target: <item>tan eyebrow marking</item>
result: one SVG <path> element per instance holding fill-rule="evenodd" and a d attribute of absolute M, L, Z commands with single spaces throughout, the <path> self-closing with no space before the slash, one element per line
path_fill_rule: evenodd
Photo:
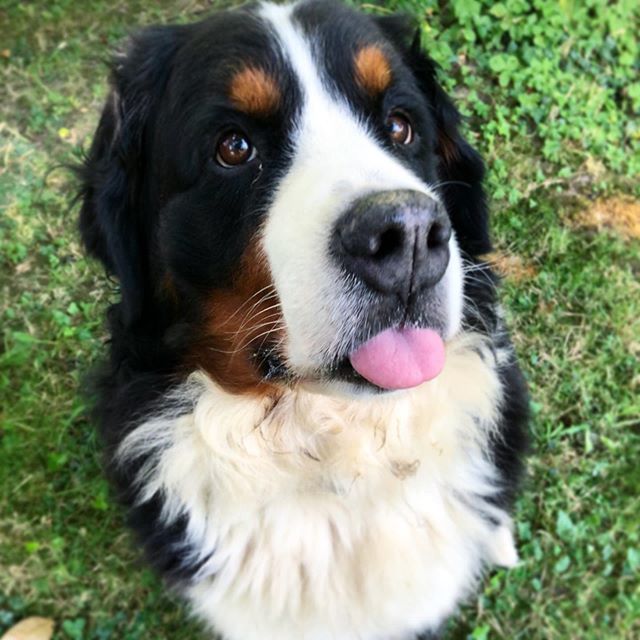
<path fill-rule="evenodd" d="M 248 66 L 236 73 L 230 82 L 229 96 L 235 107 L 248 114 L 259 116 L 267 116 L 273 113 L 277 109 L 281 99 L 281 92 L 274 78 L 262 69 L 252 66 Z"/>
<path fill-rule="evenodd" d="M 387 56 L 379 46 L 375 45 L 366 45 L 357 52 L 354 58 L 354 63 L 356 78 L 359 85 L 368 93 L 373 96 L 377 95 L 385 91 L 391 83 L 392 75 L 390 64 Z"/>

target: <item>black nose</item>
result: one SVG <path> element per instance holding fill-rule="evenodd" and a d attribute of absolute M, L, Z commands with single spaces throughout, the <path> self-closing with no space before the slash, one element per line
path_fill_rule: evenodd
<path fill-rule="evenodd" d="M 359 278 L 376 291 L 384 293 L 398 293 L 405 299 L 410 293 L 433 286 L 444 276 L 449 260 L 448 242 L 451 236 L 451 226 L 444 207 L 428 195 L 413 191 L 385 191 L 368 195 L 356 201 L 338 220 L 335 227 L 333 241 L 334 254 L 345 270 Z"/>

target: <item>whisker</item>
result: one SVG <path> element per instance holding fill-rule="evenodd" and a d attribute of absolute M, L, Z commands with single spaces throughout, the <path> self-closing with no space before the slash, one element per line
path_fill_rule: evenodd
<path fill-rule="evenodd" d="M 463 186 L 471 189 L 471 184 L 463 181 L 447 180 L 449 181 L 444 181 L 433 185 L 429 185 L 431 188 L 436 189 L 445 186 L 454 185 Z"/>
<path fill-rule="evenodd" d="M 491 269 L 493 265 L 487 262 L 477 264 L 471 264 L 463 263 L 463 271 L 466 275 L 466 273 L 471 273 L 477 271 L 486 271 Z"/>
<path fill-rule="evenodd" d="M 255 342 L 261 338 L 267 339 L 265 338 L 274 333 L 276 330 L 284 328 L 283 326 L 274 325 L 270 328 L 256 336 L 253 336 L 243 344 L 236 349 L 234 353 L 238 353 L 242 351 L 253 342 Z"/>
<path fill-rule="evenodd" d="M 252 332 L 260 329 L 264 327 L 272 325 L 281 321 L 278 314 L 274 314 L 268 317 L 272 319 L 263 319 L 264 321 L 257 325 L 248 327 L 244 333 L 245 335 L 241 337 L 246 337 L 246 334 L 250 334 Z M 235 331 L 232 335 L 236 338 L 240 337 L 240 333 Z"/>
<path fill-rule="evenodd" d="M 484 270 L 479 270 L 471 274 L 465 272 L 464 276 L 465 282 L 476 284 L 484 285 L 488 284 L 492 286 L 496 283 L 494 283 L 493 275 L 490 271 Z M 481 280 L 478 276 L 482 276 Z"/>
<path fill-rule="evenodd" d="M 276 304 L 261 310 L 254 314 L 248 312 L 243 319 L 239 327 L 235 333 L 240 333 L 249 322 L 258 318 L 265 313 L 274 309 L 280 309 L 280 302 L 276 302 Z"/>
<path fill-rule="evenodd" d="M 267 290 L 267 294 L 254 303 L 248 313 L 254 308 L 263 302 L 277 295 L 277 293 L 273 284 L 269 284 L 253 294 L 238 307 L 223 323 L 226 324 L 238 315 L 249 302 L 259 295 Z"/>
<path fill-rule="evenodd" d="M 471 298 L 465 294 L 463 294 L 463 298 L 465 305 L 465 313 L 467 312 L 480 322 L 487 336 L 491 336 L 493 332 L 491 328 L 488 324 L 486 319 L 479 308 L 476 302 Z"/>
<path fill-rule="evenodd" d="M 233 356 L 238 354 L 242 352 L 250 343 L 254 341 L 272 334 L 276 331 L 280 329 L 284 329 L 284 326 L 273 326 L 273 327 L 262 333 L 257 336 L 253 337 L 245 343 L 240 345 L 233 349 L 222 349 L 215 347 L 208 347 L 208 350 L 220 354 Z"/>

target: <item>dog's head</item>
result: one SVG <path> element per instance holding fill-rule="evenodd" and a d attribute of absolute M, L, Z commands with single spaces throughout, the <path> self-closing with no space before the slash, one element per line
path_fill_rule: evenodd
<path fill-rule="evenodd" d="M 134 38 L 127 54 L 115 60 L 110 94 L 85 169 L 81 229 L 86 246 L 121 280 L 120 322 L 130 331 L 157 341 L 156 349 L 173 349 L 186 371 L 201 368 L 227 389 L 239 392 L 302 381 L 343 388 L 404 388 L 436 376 L 443 364 L 445 342 L 460 330 L 463 308 L 463 257 L 488 252 L 487 218 L 481 186 L 482 160 L 458 133 L 459 115 L 437 82 L 435 68 L 404 19 L 369 17 L 327 0 L 309 0 L 289 6 L 262 4 L 221 13 L 194 25 L 150 28 Z"/>

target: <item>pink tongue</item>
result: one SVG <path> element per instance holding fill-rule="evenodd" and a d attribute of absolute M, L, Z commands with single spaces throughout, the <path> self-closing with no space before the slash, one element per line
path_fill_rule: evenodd
<path fill-rule="evenodd" d="M 354 369 L 363 377 L 374 384 L 385 389 L 401 389 L 413 387 L 436 377 L 443 369 L 445 358 L 444 344 L 438 333 L 431 329 L 389 329 L 373 337 L 350 354 L 350 361 Z"/>

